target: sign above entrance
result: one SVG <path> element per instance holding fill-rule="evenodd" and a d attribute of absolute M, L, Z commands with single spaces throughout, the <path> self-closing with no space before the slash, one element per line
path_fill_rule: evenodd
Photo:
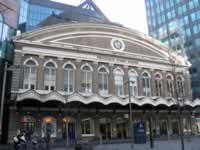
<path fill-rule="evenodd" d="M 123 51 L 125 49 L 125 45 L 123 40 L 119 38 L 113 38 L 111 41 L 111 45 L 112 49 L 117 50 Z"/>

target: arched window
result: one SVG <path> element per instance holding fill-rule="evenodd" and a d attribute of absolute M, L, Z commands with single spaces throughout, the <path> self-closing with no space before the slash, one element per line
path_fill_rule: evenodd
<path fill-rule="evenodd" d="M 75 68 L 70 64 L 66 64 L 64 67 L 64 90 L 69 94 L 73 93 L 74 91 L 74 80 L 75 82 L 74 78 L 75 80 L 74 74 L 74 70 Z"/>
<path fill-rule="evenodd" d="M 174 86 L 173 81 L 174 83 L 173 78 L 171 75 L 168 75 L 167 78 L 167 96 L 169 97 L 173 97 L 174 95 Z"/>
<path fill-rule="evenodd" d="M 184 81 L 183 77 L 179 76 L 177 78 L 177 88 L 178 96 L 179 98 L 183 98 L 184 96 Z"/>
<path fill-rule="evenodd" d="M 146 72 L 145 71 L 142 75 L 143 89 L 143 95 L 146 96 L 150 96 L 151 94 L 150 81 L 150 75 Z"/>
<path fill-rule="evenodd" d="M 49 62 L 45 65 L 44 80 L 44 84 L 45 90 L 55 90 L 56 86 L 56 67 L 54 63 L 50 61 L 51 62 Z"/>
<path fill-rule="evenodd" d="M 137 96 L 138 94 L 137 80 L 137 76 L 138 78 L 137 72 L 133 71 L 135 70 L 130 70 L 128 74 L 129 75 L 130 89 L 131 96 Z"/>
<path fill-rule="evenodd" d="M 155 76 L 155 86 L 156 96 L 162 96 L 162 87 L 163 83 L 162 82 L 162 78 L 160 74 L 158 72 Z"/>
<path fill-rule="evenodd" d="M 99 81 L 98 79 L 99 83 L 99 90 L 100 94 L 104 94 L 102 95 L 108 94 L 108 77 L 109 73 L 107 68 L 103 67 L 101 67 L 98 71 L 98 75 Z"/>
<path fill-rule="evenodd" d="M 115 93 L 119 96 L 125 95 L 124 94 L 124 80 L 123 82 L 124 78 L 123 80 L 124 76 L 124 72 L 119 68 L 117 68 L 114 70 L 114 74 L 115 88 Z"/>
<path fill-rule="evenodd" d="M 29 61 L 25 62 L 24 67 L 24 89 L 35 89 L 36 87 L 37 70 L 37 68 L 36 63 L 32 60 L 27 60 Z"/>
<path fill-rule="evenodd" d="M 84 93 L 92 93 L 92 67 L 88 65 L 83 65 L 81 69 L 81 88 Z"/>

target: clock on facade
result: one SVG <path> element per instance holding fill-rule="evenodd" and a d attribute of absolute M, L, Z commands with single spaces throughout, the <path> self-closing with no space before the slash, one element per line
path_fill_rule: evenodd
<path fill-rule="evenodd" d="M 125 49 L 125 45 L 123 40 L 122 39 L 114 38 L 111 40 L 111 45 L 112 49 L 117 50 L 124 50 Z"/>

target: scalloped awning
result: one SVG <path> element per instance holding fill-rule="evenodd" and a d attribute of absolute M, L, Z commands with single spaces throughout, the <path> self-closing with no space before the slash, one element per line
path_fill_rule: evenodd
<path fill-rule="evenodd" d="M 115 95 L 101 96 L 97 94 L 85 95 L 81 93 L 74 93 L 70 95 L 66 98 L 66 95 L 65 97 L 64 92 L 51 91 L 49 92 L 43 91 L 27 90 L 29 91 L 25 91 L 20 94 L 18 94 L 17 99 L 18 102 L 30 99 L 36 100 L 42 102 L 40 103 L 44 103 L 50 101 L 56 101 L 60 102 L 64 104 L 72 102 L 80 102 L 87 105 L 88 104 L 96 102 L 106 105 L 112 104 L 115 103 L 119 104 L 123 106 L 129 104 L 129 100 L 128 96 L 120 97 L 119 97 Z M 151 105 L 155 107 L 160 105 L 164 105 L 168 107 L 174 106 L 177 105 L 177 101 L 173 98 L 152 97 L 151 97 L 138 96 L 134 97 L 131 97 L 131 103 L 140 106 L 146 105 L 147 104 Z M 198 99 L 192 101 L 188 99 L 186 99 L 184 103 L 184 106 L 188 106 L 193 107 L 200 106 L 200 100 Z"/>

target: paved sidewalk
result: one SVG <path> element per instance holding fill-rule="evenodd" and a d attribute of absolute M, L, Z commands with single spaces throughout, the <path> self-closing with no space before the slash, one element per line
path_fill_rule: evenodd
<path fill-rule="evenodd" d="M 13 150 L 13 145 L 9 144 L 11 145 L 0 145 L 0 150 Z"/>
<path fill-rule="evenodd" d="M 172 140 L 166 141 L 168 140 L 162 141 L 155 141 L 154 144 L 154 148 L 152 149 L 150 147 L 150 143 L 148 142 L 145 144 L 134 144 L 134 149 L 131 149 L 131 145 L 130 143 L 116 144 L 109 144 L 95 145 L 92 150 L 181 150 L 181 144 L 180 139 L 178 140 Z M 200 139 L 199 137 L 197 138 L 187 139 L 186 137 L 184 140 L 185 146 L 185 150 L 200 150 Z M 13 150 L 13 146 L 12 144 L 10 145 L 0 145 L 0 150 Z M 50 145 L 50 150 L 66 150 L 66 147 L 51 147 Z M 70 148 L 67 150 L 75 150 L 74 148 Z M 43 150 L 45 150 L 45 148 L 40 149 Z M 86 149 L 81 149 L 84 150 Z"/>
<path fill-rule="evenodd" d="M 182 150 L 181 149 L 181 141 L 179 140 L 171 140 L 167 141 L 155 141 L 154 144 L 154 148 L 152 149 L 150 147 L 150 143 L 148 142 L 145 144 L 134 144 L 134 148 L 132 149 L 131 149 L 131 145 L 130 143 L 122 144 L 116 144 L 98 145 L 93 148 L 93 150 Z M 185 150 L 200 150 L 200 138 L 194 138 L 196 139 L 192 139 L 191 141 L 187 139 L 184 139 L 185 146 Z"/>

